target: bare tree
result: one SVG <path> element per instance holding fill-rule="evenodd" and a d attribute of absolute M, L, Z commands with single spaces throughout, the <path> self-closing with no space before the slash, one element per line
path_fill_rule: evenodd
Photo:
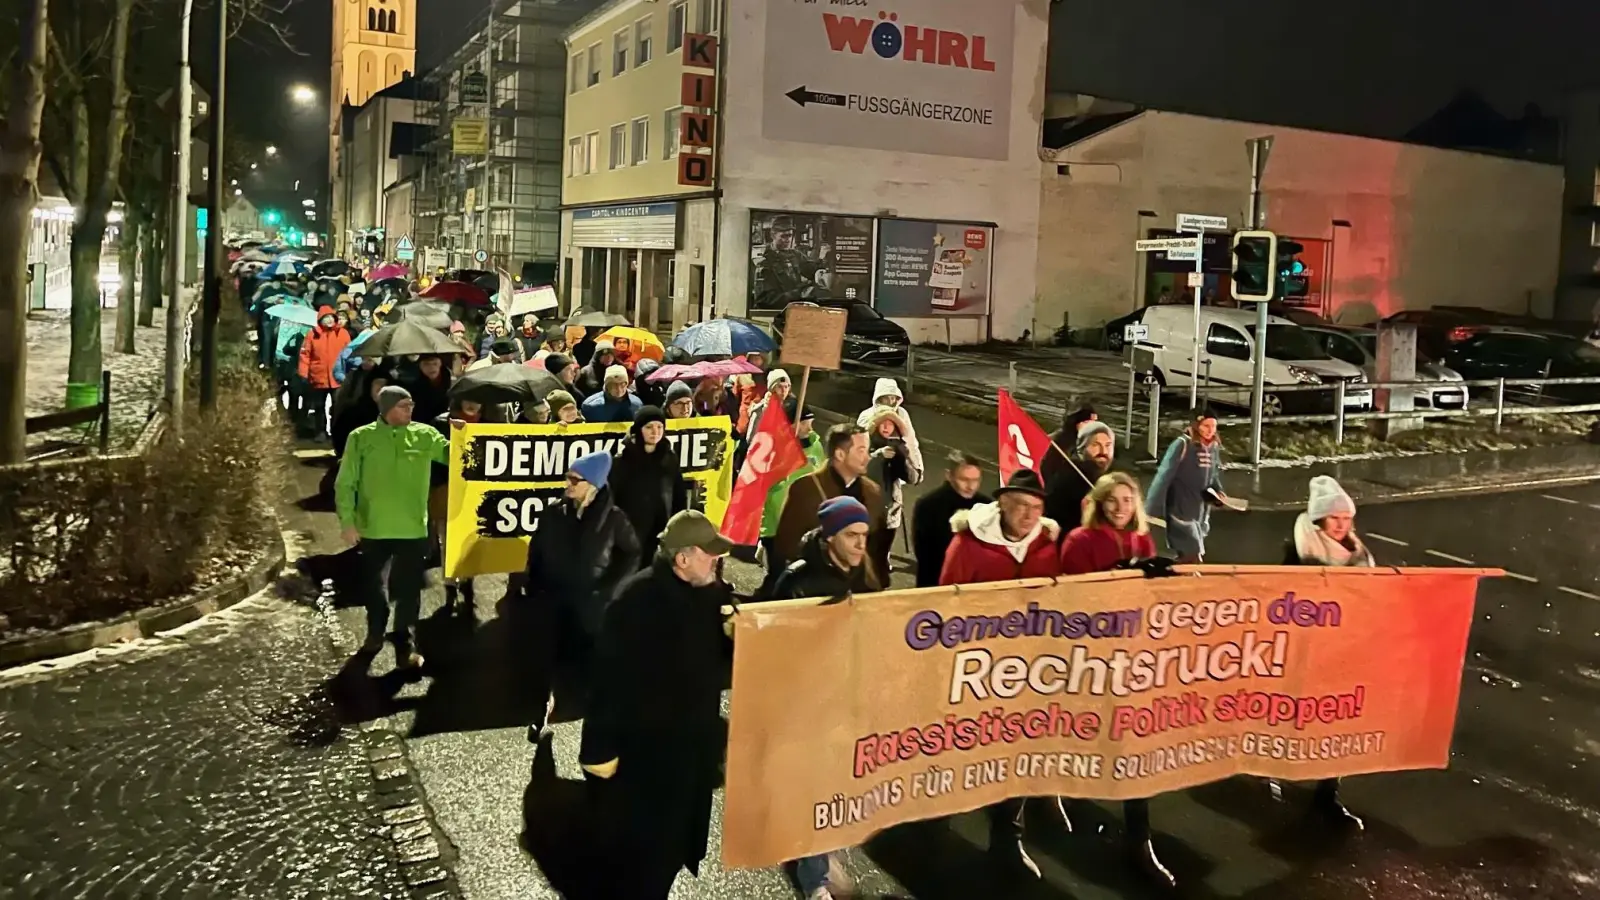
<path fill-rule="evenodd" d="M 27 269 L 33 210 L 38 197 L 37 174 L 43 148 L 40 141 L 47 61 L 48 0 L 24 0 L 16 26 L 20 44 L 11 59 L 8 94 L 0 134 L 0 464 L 19 462 L 25 458 L 26 376 L 26 316 L 28 296 Z"/>

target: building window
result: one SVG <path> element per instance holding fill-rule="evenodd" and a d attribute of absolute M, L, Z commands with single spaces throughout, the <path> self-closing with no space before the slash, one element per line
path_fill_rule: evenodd
<path fill-rule="evenodd" d="M 581 135 L 570 139 L 568 143 L 568 158 L 567 175 L 571 177 L 583 174 L 585 169 L 584 158 L 584 139 Z"/>
<path fill-rule="evenodd" d="M 580 53 L 572 55 L 569 82 L 569 93 L 575 93 L 584 86 L 584 54 Z"/>
<path fill-rule="evenodd" d="M 609 160 L 609 168 L 614 170 L 627 165 L 626 145 L 627 141 L 627 126 L 622 124 L 611 126 L 610 133 Z"/>
<path fill-rule="evenodd" d="M 649 17 L 635 23 L 635 67 L 644 65 L 653 59 L 652 38 L 652 21 Z"/>
<path fill-rule="evenodd" d="M 613 76 L 620 76 L 627 70 L 627 66 L 630 38 L 630 33 L 626 30 L 615 33 L 613 41 Z"/>
<path fill-rule="evenodd" d="M 590 46 L 587 51 L 588 67 L 586 85 L 591 87 L 597 85 L 600 79 L 600 44 L 596 43 Z"/>
<path fill-rule="evenodd" d="M 632 153 L 631 160 L 633 165 L 639 165 L 648 161 L 649 145 L 648 136 L 650 123 L 648 118 L 639 118 L 632 121 Z"/>
<path fill-rule="evenodd" d="M 679 149 L 679 140 L 681 123 L 682 107 L 667 110 L 664 115 L 664 159 L 671 159 L 677 156 Z"/>
<path fill-rule="evenodd" d="M 714 12 L 720 0 L 698 0 L 695 23 L 695 33 L 708 34 L 714 30 Z"/>
<path fill-rule="evenodd" d="M 397 28 L 396 24 L 397 18 L 397 12 L 390 10 L 387 15 L 387 24 L 385 30 L 389 33 L 397 33 Z"/>
<path fill-rule="evenodd" d="M 584 174 L 591 174 L 595 172 L 599 154 L 599 145 L 600 137 L 598 132 L 590 132 L 585 137 L 584 166 Z"/>
<path fill-rule="evenodd" d="M 1600 222 L 1595 222 L 1591 224 L 1591 247 L 1600 247 Z"/>
<path fill-rule="evenodd" d="M 687 28 L 688 4 L 687 0 L 680 0 L 670 7 L 668 17 L 667 52 L 676 52 L 683 46 L 685 33 Z"/>
<path fill-rule="evenodd" d="M 367 12 L 367 30 L 372 31 L 376 31 L 380 29 L 377 22 L 377 13 L 376 8 L 368 7 Z"/>

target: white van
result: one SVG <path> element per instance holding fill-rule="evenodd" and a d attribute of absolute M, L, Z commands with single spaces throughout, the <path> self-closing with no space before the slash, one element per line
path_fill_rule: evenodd
<path fill-rule="evenodd" d="M 1269 317 L 1266 346 L 1264 414 L 1269 415 L 1317 411 L 1332 412 L 1334 391 L 1293 391 L 1273 393 L 1273 385 L 1333 384 L 1340 380 L 1346 381 L 1345 406 L 1347 410 L 1371 409 L 1374 396 L 1361 369 L 1331 356 L 1305 329 L 1282 317 Z M 1217 403 L 1248 408 L 1254 375 L 1256 310 L 1243 308 L 1202 307 L 1200 311 L 1201 346 L 1199 377 L 1202 387 L 1239 386 L 1239 391 L 1211 392 L 1208 396 Z M 1153 352 L 1154 376 L 1165 386 L 1189 388 L 1193 375 L 1194 310 L 1193 306 L 1163 305 L 1146 308 L 1142 321 L 1149 333 L 1137 343 Z"/>

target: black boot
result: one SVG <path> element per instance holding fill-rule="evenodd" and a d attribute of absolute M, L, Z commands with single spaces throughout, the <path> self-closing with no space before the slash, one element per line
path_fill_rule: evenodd
<path fill-rule="evenodd" d="M 1339 779 L 1327 779 L 1318 783 L 1313 798 L 1312 810 L 1330 823 L 1339 827 L 1358 831 L 1364 829 L 1364 821 L 1344 806 L 1338 795 Z"/>
<path fill-rule="evenodd" d="M 1173 888 L 1177 885 L 1175 878 L 1158 857 L 1152 843 L 1147 800 L 1130 800 L 1124 804 L 1128 846 L 1131 862 L 1143 875 L 1158 886 Z"/>
<path fill-rule="evenodd" d="M 446 610 L 453 610 L 457 604 L 458 592 L 458 584 L 447 582 L 444 586 L 444 603 Z"/>
<path fill-rule="evenodd" d="M 475 587 L 472 578 L 466 578 L 458 583 L 462 614 L 470 617 L 475 615 Z"/>

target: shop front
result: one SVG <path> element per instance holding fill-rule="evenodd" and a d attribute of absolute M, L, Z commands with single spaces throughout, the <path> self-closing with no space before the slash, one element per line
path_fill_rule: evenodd
<path fill-rule="evenodd" d="M 673 260 L 678 243 L 680 203 L 667 202 L 635 205 L 618 205 L 572 209 L 570 219 L 566 274 L 570 273 L 571 303 L 591 309 L 621 314 L 641 328 L 654 329 L 671 322 Z"/>

